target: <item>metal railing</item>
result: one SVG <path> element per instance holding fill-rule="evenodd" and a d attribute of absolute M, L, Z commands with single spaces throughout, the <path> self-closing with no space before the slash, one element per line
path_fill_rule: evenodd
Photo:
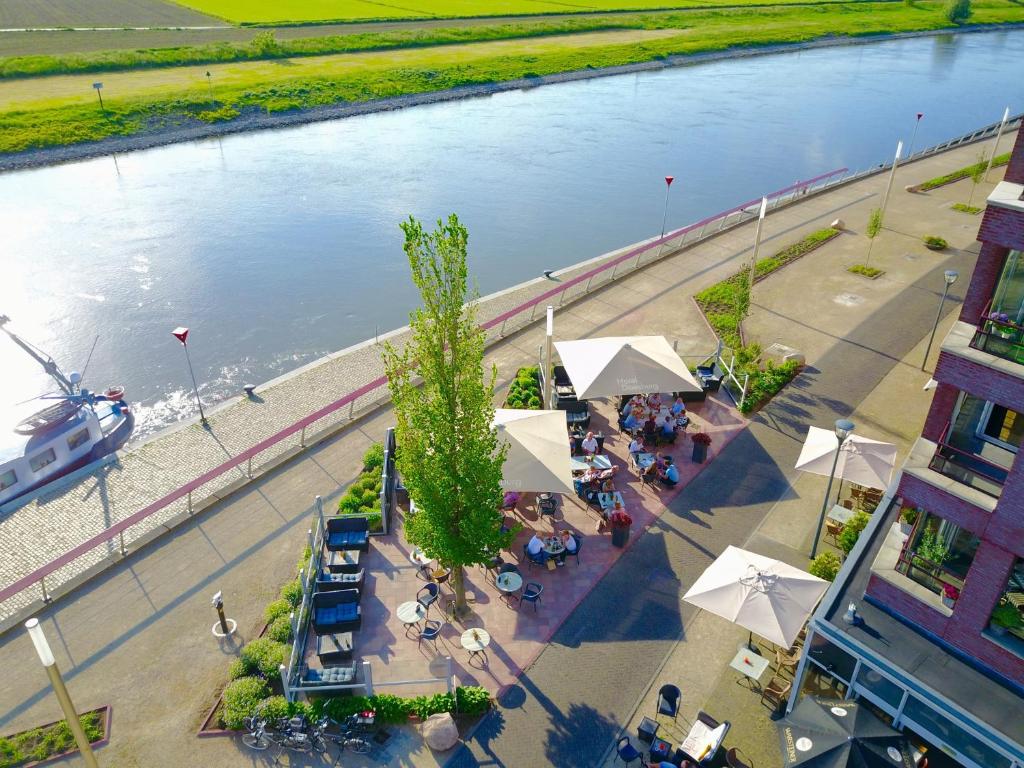
<path fill-rule="evenodd" d="M 929 464 L 929 468 L 943 475 L 996 498 L 1000 496 L 1008 474 L 1007 468 L 989 461 L 978 455 L 955 447 L 948 442 L 952 423 L 947 423 L 937 443 L 936 451 Z"/>
<path fill-rule="evenodd" d="M 253 460 L 262 453 L 297 435 L 299 448 L 306 448 L 307 431 L 318 422 L 348 408 L 348 420 L 355 419 L 355 404 L 359 399 L 375 393 L 387 384 L 386 377 L 379 377 L 268 437 L 192 480 L 0 590 L 0 604 L 29 588 L 38 586 L 44 603 L 50 600 L 45 578 L 98 548 L 118 539 L 118 553 L 126 555 L 125 532 L 178 502 L 184 502 L 183 512 L 193 513 L 193 494 L 226 474 L 243 466 L 246 477 L 253 478 Z M 537 308 L 558 299 L 558 306 L 578 299 L 622 276 L 723 231 L 756 218 L 760 203 L 757 198 L 634 247 L 552 288 L 481 324 L 485 332 L 495 331 L 496 339 L 534 323 Z M 883 164 L 853 173 L 844 167 L 788 186 L 766 195 L 769 201 L 768 209 L 773 210 L 802 198 L 885 170 L 892 165 Z M 911 159 L 917 159 L 991 136 L 999 129 L 997 123 L 914 154 Z M 1018 125 L 1023 115 L 1016 115 L 1006 126 Z"/>
<path fill-rule="evenodd" d="M 1012 362 L 1024 363 L 1024 327 L 1011 320 L 1007 314 L 991 312 L 991 300 L 986 306 L 970 343 L 970 347 Z"/>

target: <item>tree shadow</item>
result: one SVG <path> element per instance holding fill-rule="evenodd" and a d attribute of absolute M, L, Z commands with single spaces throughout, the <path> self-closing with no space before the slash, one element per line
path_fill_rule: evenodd
<path fill-rule="evenodd" d="M 550 765 L 568 768 L 586 768 L 594 764 L 589 756 L 581 754 L 579 747 L 580 743 L 606 744 L 613 740 L 620 729 L 618 725 L 591 707 L 583 704 L 574 703 L 569 705 L 567 713 L 559 712 L 553 717 L 545 739 L 545 752 Z"/>

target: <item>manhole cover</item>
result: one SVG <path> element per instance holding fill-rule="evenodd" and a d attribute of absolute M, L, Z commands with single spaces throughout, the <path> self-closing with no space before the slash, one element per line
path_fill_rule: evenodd
<path fill-rule="evenodd" d="M 841 293 L 834 297 L 834 302 L 844 306 L 855 306 L 864 302 L 864 297 L 851 293 Z"/>

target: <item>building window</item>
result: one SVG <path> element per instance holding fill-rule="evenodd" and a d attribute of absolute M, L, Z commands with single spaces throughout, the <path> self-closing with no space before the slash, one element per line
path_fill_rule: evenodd
<path fill-rule="evenodd" d="M 890 712 L 895 713 L 898 709 L 903 697 L 904 689 L 891 681 L 873 668 L 863 662 L 857 676 L 856 685 L 859 693 L 867 694 L 890 708 Z"/>
<path fill-rule="evenodd" d="M 1007 257 L 1002 274 L 994 292 L 990 315 L 1006 315 L 1008 321 L 1018 325 L 1024 324 L 1024 266 L 1021 262 L 1021 251 L 1011 250 Z"/>
<path fill-rule="evenodd" d="M 945 585 L 951 585 L 959 592 L 962 588 L 980 542 L 972 533 L 932 513 L 923 512 L 919 517 L 911 534 L 908 538 L 897 564 L 897 571 L 937 594 L 942 594 Z"/>
<path fill-rule="evenodd" d="M 993 609 L 989 624 L 989 631 L 997 640 L 1002 645 L 1020 656 L 1024 656 L 1024 559 L 1018 558 L 1010 574 L 1006 587 Z"/>
<path fill-rule="evenodd" d="M 815 633 L 812 637 L 808 654 L 810 659 L 816 664 L 834 676 L 848 683 L 852 679 L 856 663 L 856 658 L 834 644 L 821 634 Z"/>
<path fill-rule="evenodd" d="M 75 450 L 87 442 L 89 438 L 89 433 L 87 428 L 83 428 L 70 436 L 66 441 L 70 452 Z"/>
<path fill-rule="evenodd" d="M 14 470 L 8 470 L 0 475 L 0 492 L 12 486 L 17 483 L 17 477 Z"/>
<path fill-rule="evenodd" d="M 901 717 L 913 721 L 916 729 L 921 731 L 926 737 L 931 737 L 951 748 L 974 763 L 985 768 L 1010 768 L 1011 761 L 937 712 L 916 697 L 909 696 Z"/>
<path fill-rule="evenodd" d="M 29 462 L 33 472 L 38 472 L 43 468 L 56 461 L 56 455 L 54 450 L 50 448 L 31 458 Z"/>

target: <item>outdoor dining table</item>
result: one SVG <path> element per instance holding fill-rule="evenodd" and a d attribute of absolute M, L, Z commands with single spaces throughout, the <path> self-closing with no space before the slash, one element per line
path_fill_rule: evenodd
<path fill-rule="evenodd" d="M 426 610 L 423 605 L 416 601 L 409 601 L 399 605 L 396 611 L 396 615 L 400 621 L 408 627 L 418 624 L 426 615 Z"/>
<path fill-rule="evenodd" d="M 848 509 L 840 504 L 836 504 L 831 508 L 827 514 L 827 519 L 837 522 L 844 525 L 847 523 L 854 513 L 854 509 Z"/>
<path fill-rule="evenodd" d="M 745 646 L 741 646 L 737 653 L 728 666 L 739 672 L 752 681 L 752 685 L 756 691 L 761 691 L 761 680 L 769 667 L 769 660 L 765 657 L 755 653 Z"/>
<path fill-rule="evenodd" d="M 611 493 L 602 492 L 598 494 L 598 499 L 601 506 L 602 510 L 606 511 L 614 508 L 615 503 L 617 502 L 624 507 L 624 503 L 622 495 L 620 491 L 615 491 Z"/>
<path fill-rule="evenodd" d="M 421 548 L 415 547 L 408 556 L 411 563 L 417 566 L 420 573 L 425 579 L 430 580 L 430 567 L 433 561 Z"/>
<path fill-rule="evenodd" d="M 601 470 L 606 470 L 611 468 L 612 464 L 608 456 L 603 454 L 598 455 L 575 457 L 570 457 L 570 467 L 572 472 L 584 472 L 590 469 L 595 468 Z"/>
<path fill-rule="evenodd" d="M 644 452 L 642 453 L 633 454 L 635 464 L 639 470 L 645 470 L 651 466 L 656 460 L 656 454 Z"/>
<path fill-rule="evenodd" d="M 518 599 L 518 596 L 514 594 L 522 587 L 523 579 L 520 574 L 512 572 L 507 572 L 498 575 L 495 581 L 496 586 L 506 599 L 506 602 L 510 603 L 512 598 Z"/>
<path fill-rule="evenodd" d="M 470 652 L 470 660 L 477 654 L 482 654 L 486 657 L 485 650 L 489 644 L 491 639 L 489 634 L 486 630 L 479 628 L 469 629 L 462 633 L 460 640 L 462 647 Z"/>
<path fill-rule="evenodd" d="M 565 551 L 565 546 L 560 537 L 555 536 L 544 537 L 544 551 L 551 556 L 557 555 Z"/>

